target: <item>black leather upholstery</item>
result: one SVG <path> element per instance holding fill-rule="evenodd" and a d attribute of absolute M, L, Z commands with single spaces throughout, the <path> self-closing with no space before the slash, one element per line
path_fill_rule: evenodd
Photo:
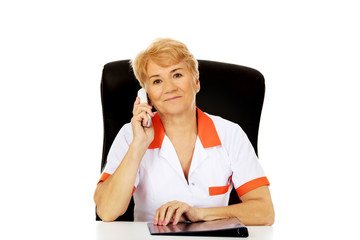
<path fill-rule="evenodd" d="M 257 141 L 260 118 L 263 104 L 265 89 L 264 77 L 260 72 L 254 69 L 242 66 L 232 64 L 202 60 L 198 60 L 199 64 L 200 80 L 200 84 L 201 88 L 196 100 L 198 106 L 201 110 L 210 114 L 217 115 L 237 123 L 244 129 L 257 154 Z M 101 95 L 103 112 L 104 130 L 104 138 L 101 171 L 105 167 L 107 154 L 116 135 L 122 126 L 131 121 L 133 104 L 135 100 L 137 92 L 140 86 L 134 76 L 129 64 L 129 60 L 123 60 L 108 63 L 104 66 L 101 84 Z M 133 213 L 134 203 L 132 199 L 126 213 L 117 219 L 121 221 L 134 221 Z M 229 205 L 240 201 L 234 189 L 230 196 Z"/>

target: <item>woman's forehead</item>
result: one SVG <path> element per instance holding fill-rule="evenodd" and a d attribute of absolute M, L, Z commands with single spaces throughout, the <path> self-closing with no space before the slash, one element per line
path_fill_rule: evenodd
<path fill-rule="evenodd" d="M 177 69 L 186 69 L 187 71 L 187 66 L 184 62 L 180 62 L 169 66 L 162 66 L 158 64 L 151 60 L 150 59 L 147 65 L 147 74 L 149 77 L 149 78 L 154 75 L 158 75 L 165 74 L 169 73 Z"/>

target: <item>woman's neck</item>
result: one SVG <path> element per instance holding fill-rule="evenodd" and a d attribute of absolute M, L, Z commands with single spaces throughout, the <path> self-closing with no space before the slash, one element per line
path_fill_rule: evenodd
<path fill-rule="evenodd" d="M 190 110 L 180 115 L 170 115 L 160 114 L 160 117 L 166 134 L 170 139 L 174 136 L 180 137 L 181 136 L 183 137 L 197 135 L 197 117 L 196 108 L 192 109 L 188 109 Z"/>

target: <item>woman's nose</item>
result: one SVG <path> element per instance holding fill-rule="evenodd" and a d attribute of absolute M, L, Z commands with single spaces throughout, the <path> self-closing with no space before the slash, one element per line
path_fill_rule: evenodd
<path fill-rule="evenodd" d="M 169 80 L 164 81 L 163 88 L 165 89 L 163 89 L 165 93 L 170 93 L 174 91 L 176 91 L 177 87 L 170 78 Z"/>

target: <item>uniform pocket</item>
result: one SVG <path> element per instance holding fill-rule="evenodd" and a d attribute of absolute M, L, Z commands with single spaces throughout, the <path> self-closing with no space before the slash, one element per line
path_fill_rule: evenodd
<path fill-rule="evenodd" d="M 228 192 L 231 182 L 232 177 L 231 175 L 228 181 L 228 184 L 224 186 L 219 186 L 209 187 L 209 196 L 214 196 L 224 194 Z"/>

